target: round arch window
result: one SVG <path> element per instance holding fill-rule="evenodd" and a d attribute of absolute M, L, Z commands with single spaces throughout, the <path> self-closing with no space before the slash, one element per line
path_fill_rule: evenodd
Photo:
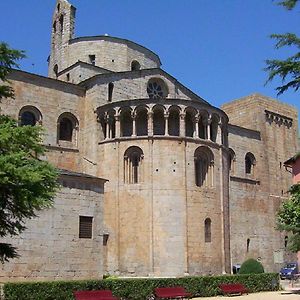
<path fill-rule="evenodd" d="M 163 80 L 159 79 L 150 79 L 147 86 L 147 93 L 149 97 L 150 98 L 155 99 L 159 99 L 167 96 L 168 93 L 167 88 Z"/>

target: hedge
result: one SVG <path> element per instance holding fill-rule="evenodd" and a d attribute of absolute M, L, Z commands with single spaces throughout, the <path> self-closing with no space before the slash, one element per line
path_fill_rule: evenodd
<path fill-rule="evenodd" d="M 55 281 L 47 282 L 13 283 L 6 283 L 3 288 L 4 292 L 5 300 L 74 300 L 72 291 L 79 290 L 111 289 L 114 295 L 125 299 L 142 300 L 150 298 L 155 287 L 163 287 L 179 285 L 185 287 L 188 292 L 192 293 L 194 297 L 205 297 L 214 296 L 220 294 L 218 286 L 221 283 L 238 282 L 242 283 L 252 292 L 279 290 L 279 277 L 277 273 L 265 273 L 263 274 L 232 275 L 214 276 L 205 276 L 174 278 L 170 278 L 116 279 L 76 281 Z"/>

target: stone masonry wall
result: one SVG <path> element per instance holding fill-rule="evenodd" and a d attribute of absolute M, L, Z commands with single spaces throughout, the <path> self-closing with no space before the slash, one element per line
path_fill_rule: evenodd
<path fill-rule="evenodd" d="M 20 236 L 13 238 L 6 238 L 5 241 L 11 243 L 18 248 L 19 258 L 11 261 L 0 266 L 0 282 L 13 281 L 71 279 L 81 279 L 102 278 L 103 272 L 103 191 L 103 182 L 99 183 L 98 179 L 90 179 L 66 176 L 61 176 L 61 182 L 63 186 L 57 194 L 52 208 L 40 211 L 37 218 L 25 221 L 27 228 Z M 79 238 L 79 216 L 88 216 L 93 217 L 92 239 Z"/>
<path fill-rule="evenodd" d="M 230 189 L 230 208 L 232 259 L 233 264 L 242 263 L 247 257 L 259 258 L 267 271 L 278 271 L 281 263 L 276 259 L 278 252 L 282 258 L 290 256 L 284 246 L 284 233 L 276 232 L 276 214 L 283 200 L 288 196 L 287 191 L 291 183 L 291 175 L 283 168 L 283 162 L 295 152 L 297 138 L 297 111 L 291 106 L 258 94 L 255 94 L 224 105 L 223 108 L 229 117 L 231 124 L 242 126 L 253 129 L 258 130 L 258 134 L 253 131 L 246 132 L 244 128 L 235 127 L 229 128 L 229 147 L 233 149 L 236 155 L 231 172 Z M 250 151 L 255 156 L 254 175 L 245 174 L 245 154 Z"/>
<path fill-rule="evenodd" d="M 100 145 L 98 161 L 106 161 L 100 165 L 98 174 L 111 180 L 106 186 L 105 201 L 105 223 L 110 234 L 110 238 L 106 265 L 108 272 L 127 275 L 140 276 L 154 275 L 159 276 L 168 276 L 181 275 L 185 273 L 194 274 L 221 273 L 224 261 L 222 222 L 223 218 L 221 214 L 222 208 L 220 196 L 222 188 L 218 179 L 222 173 L 222 168 L 219 150 L 212 148 L 215 158 L 215 184 L 213 188 L 200 188 L 195 186 L 194 163 L 194 150 L 202 144 L 186 143 L 177 138 L 156 140 L 140 139 L 133 141 L 121 141 L 117 143 L 105 143 Z M 124 154 L 127 148 L 134 145 L 142 148 L 144 155 L 141 169 L 143 181 L 136 184 L 124 184 Z M 204 243 L 204 220 L 209 217 L 212 221 L 212 243 Z"/>

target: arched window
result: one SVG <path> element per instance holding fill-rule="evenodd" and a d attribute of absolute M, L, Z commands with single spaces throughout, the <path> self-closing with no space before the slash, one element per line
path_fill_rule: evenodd
<path fill-rule="evenodd" d="M 245 173 L 249 175 L 253 175 L 254 173 L 254 167 L 256 163 L 256 161 L 255 157 L 252 153 L 248 152 L 245 157 Z"/>
<path fill-rule="evenodd" d="M 132 136 L 133 132 L 133 122 L 131 112 L 128 108 L 124 108 L 121 112 L 120 116 L 121 134 L 121 136 L 125 137 Z"/>
<path fill-rule="evenodd" d="M 246 251 L 249 252 L 250 246 L 250 238 L 247 239 Z"/>
<path fill-rule="evenodd" d="M 192 113 L 187 111 L 185 117 L 185 136 L 189 137 L 193 137 L 194 131 L 193 117 L 194 117 Z"/>
<path fill-rule="evenodd" d="M 212 187 L 214 184 L 214 173 L 213 175 L 214 159 L 213 154 L 209 148 L 202 146 L 201 146 L 196 149 L 194 154 L 195 166 L 195 182 L 198 187 L 202 187 L 203 186 L 208 187 Z"/>
<path fill-rule="evenodd" d="M 208 119 L 208 115 L 207 111 L 200 111 L 199 116 L 200 114 L 199 123 L 198 121 L 199 131 L 199 137 L 202 139 L 206 139 L 211 137 L 207 137 L 207 133 Z"/>
<path fill-rule="evenodd" d="M 42 120 L 42 116 L 40 112 L 36 107 L 30 106 L 25 106 L 20 110 L 19 115 L 19 124 L 22 126 L 27 126 L 25 125 L 34 126 L 37 124 L 40 124 Z"/>
<path fill-rule="evenodd" d="M 78 121 L 74 115 L 70 113 L 64 113 L 59 117 L 58 122 L 58 139 L 59 141 L 63 141 L 72 142 L 73 144 L 77 142 L 77 141 Z"/>
<path fill-rule="evenodd" d="M 114 85 L 111 81 L 108 85 L 108 102 L 111 102 L 112 101 L 113 91 Z"/>
<path fill-rule="evenodd" d="M 155 106 L 153 109 L 153 134 L 156 135 L 164 135 L 165 133 L 165 123 L 164 114 L 164 110 L 162 106 Z"/>
<path fill-rule="evenodd" d="M 206 218 L 204 223 L 205 233 L 205 241 L 206 243 L 210 243 L 211 241 L 211 220 L 210 218 Z"/>
<path fill-rule="evenodd" d="M 142 107 L 137 109 L 136 118 L 136 132 L 137 136 L 147 136 L 148 134 L 148 120 L 147 109 L 144 107 Z"/>
<path fill-rule="evenodd" d="M 139 62 L 135 60 L 131 62 L 131 70 L 133 71 L 140 70 L 141 67 Z"/>
<path fill-rule="evenodd" d="M 55 74 L 56 78 L 58 75 L 58 66 L 56 63 L 53 68 L 53 70 Z"/>
<path fill-rule="evenodd" d="M 130 184 L 134 184 L 142 182 L 142 168 L 143 152 L 140 147 L 132 146 L 127 149 L 124 154 L 124 183 Z"/>
<path fill-rule="evenodd" d="M 60 31 L 63 32 L 64 21 L 64 17 L 62 14 L 59 19 L 60 27 Z"/>
<path fill-rule="evenodd" d="M 179 136 L 179 128 L 180 124 L 179 117 L 179 109 L 176 107 L 171 107 L 169 111 L 168 126 L 168 134 L 171 136 Z"/>
<path fill-rule="evenodd" d="M 167 87 L 165 83 L 162 79 L 158 78 L 153 78 L 148 81 L 147 89 L 147 93 L 150 99 L 158 99 L 167 97 L 168 93 L 168 91 Z"/>
<path fill-rule="evenodd" d="M 229 164 L 229 170 L 230 174 L 234 174 L 235 170 L 235 166 L 236 156 L 234 151 L 230 148 L 229 151 L 229 158 L 228 156 L 229 160 L 228 162 Z"/>
<path fill-rule="evenodd" d="M 218 130 L 219 117 L 217 115 L 213 115 L 211 120 L 210 129 L 210 140 L 214 142 L 216 142 L 217 138 Z"/>

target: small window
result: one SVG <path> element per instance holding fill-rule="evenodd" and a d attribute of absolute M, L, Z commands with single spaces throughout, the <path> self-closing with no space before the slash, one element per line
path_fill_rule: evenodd
<path fill-rule="evenodd" d="M 199 146 L 195 151 L 194 156 L 195 168 L 194 166 L 195 172 L 195 180 L 196 186 L 201 187 L 213 187 L 214 183 L 214 158 L 213 154 L 209 148 L 203 146 Z"/>
<path fill-rule="evenodd" d="M 56 33 L 56 21 L 54 21 L 53 26 L 53 32 Z"/>
<path fill-rule="evenodd" d="M 90 64 L 95 65 L 96 61 L 96 56 L 94 55 L 89 55 L 89 60 Z"/>
<path fill-rule="evenodd" d="M 128 184 L 136 184 L 142 182 L 142 169 L 143 151 L 139 147 L 133 146 L 132 146 L 125 151 L 124 158 L 124 182 Z"/>
<path fill-rule="evenodd" d="M 57 142 L 62 141 L 70 142 L 74 145 L 73 146 L 77 144 L 77 137 L 79 129 L 79 124 L 77 119 L 73 114 L 69 112 L 65 112 L 59 116 L 57 123 Z"/>
<path fill-rule="evenodd" d="M 205 219 L 204 225 L 205 227 L 205 241 L 206 243 L 210 243 L 211 241 L 211 220 L 212 219 L 209 218 Z"/>
<path fill-rule="evenodd" d="M 66 79 L 69 83 L 70 79 L 70 74 L 68 72 L 66 75 Z"/>
<path fill-rule="evenodd" d="M 113 83 L 109 83 L 108 86 L 108 102 L 111 102 L 112 100 L 113 92 L 114 84 Z"/>
<path fill-rule="evenodd" d="M 253 175 L 254 173 L 254 168 L 256 161 L 254 155 L 252 153 L 248 152 L 245 157 L 245 173 L 249 175 Z"/>
<path fill-rule="evenodd" d="M 64 17 L 62 14 L 59 19 L 60 27 L 60 31 L 63 32 L 64 21 Z"/>
<path fill-rule="evenodd" d="M 42 116 L 40 112 L 36 107 L 32 106 L 25 106 L 20 110 L 19 115 L 19 125 L 24 126 L 34 126 L 38 124 L 41 124 L 42 120 Z"/>
<path fill-rule="evenodd" d="M 58 4 L 57 6 L 57 10 L 59 13 L 60 9 L 60 4 Z"/>
<path fill-rule="evenodd" d="M 250 244 L 250 240 L 248 237 L 247 242 L 247 246 L 246 251 L 249 252 Z"/>
<path fill-rule="evenodd" d="M 133 62 L 132 60 L 131 66 L 131 70 L 134 71 L 140 70 L 140 66 L 141 67 L 139 62 L 134 60 Z"/>
<path fill-rule="evenodd" d="M 286 249 L 288 245 L 288 236 L 285 236 L 284 241 L 284 248 Z"/>
<path fill-rule="evenodd" d="M 92 237 L 92 229 L 93 217 L 81 216 L 79 216 L 79 238 L 84 238 L 91 239 Z"/>
<path fill-rule="evenodd" d="M 56 78 L 58 75 L 58 66 L 59 65 L 55 64 L 53 70 L 55 74 Z"/>

